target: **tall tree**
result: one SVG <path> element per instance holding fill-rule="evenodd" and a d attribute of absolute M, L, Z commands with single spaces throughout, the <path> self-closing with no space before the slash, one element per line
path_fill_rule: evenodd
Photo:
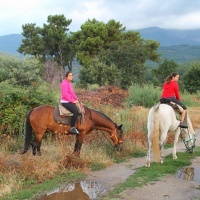
<path fill-rule="evenodd" d="M 118 79 L 119 83 L 122 88 L 128 88 L 132 83 L 136 83 L 141 84 L 145 82 L 145 77 L 146 69 L 144 65 L 147 60 L 158 61 L 159 57 L 157 50 L 159 46 L 159 43 L 155 41 L 151 40 L 143 40 L 138 32 L 133 32 L 129 31 L 131 32 L 126 32 L 122 33 L 121 39 L 119 41 L 113 42 L 111 43 L 109 48 L 103 53 L 102 54 L 101 58 L 107 65 L 111 65 L 111 63 L 114 63 L 117 67 L 120 73 L 120 77 L 118 77 Z"/>
<path fill-rule="evenodd" d="M 94 58 L 99 55 L 101 51 L 106 49 L 110 47 L 111 42 L 120 40 L 121 35 L 121 31 L 125 30 L 125 28 L 122 28 L 122 24 L 119 23 L 114 20 L 111 20 L 106 24 L 95 19 L 94 19 L 86 21 L 81 27 L 81 30 L 79 35 L 79 39 L 80 43 L 78 47 L 78 51 L 77 56 L 78 60 L 84 65 L 87 65 L 89 60 Z"/>
<path fill-rule="evenodd" d="M 18 53 L 19 52 L 25 55 L 32 55 L 37 58 L 40 58 L 40 56 L 44 57 L 44 47 L 45 47 L 42 34 L 42 30 L 39 26 L 38 28 L 35 23 L 31 23 L 33 24 L 26 24 L 22 26 L 23 31 L 22 36 L 23 34 L 24 38 L 22 41 L 22 43 L 18 49 Z"/>
<path fill-rule="evenodd" d="M 22 45 L 20 46 L 18 50 L 20 53 L 32 55 L 36 57 L 38 57 L 44 62 L 49 59 L 52 61 L 57 62 L 60 66 L 64 68 L 65 65 L 68 65 L 68 60 L 66 60 L 71 58 L 66 50 L 66 43 L 68 42 L 68 38 L 67 31 L 70 31 L 69 30 L 68 26 L 71 24 L 72 20 L 68 20 L 63 16 L 65 15 L 53 15 L 55 16 L 50 15 L 47 20 L 48 24 L 43 24 L 42 28 L 38 27 L 37 28 L 35 24 L 27 24 L 22 26 L 23 31 L 22 35 L 26 38 L 22 40 Z"/>

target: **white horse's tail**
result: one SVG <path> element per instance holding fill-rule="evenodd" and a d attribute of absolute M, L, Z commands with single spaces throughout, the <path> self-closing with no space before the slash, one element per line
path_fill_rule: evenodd
<path fill-rule="evenodd" d="M 159 143 L 160 138 L 159 123 L 159 115 L 158 117 L 159 105 L 161 104 L 158 104 L 154 106 L 152 112 L 152 128 L 151 132 L 152 136 L 152 149 L 154 156 L 154 161 L 156 162 L 160 162 L 160 141 Z"/>

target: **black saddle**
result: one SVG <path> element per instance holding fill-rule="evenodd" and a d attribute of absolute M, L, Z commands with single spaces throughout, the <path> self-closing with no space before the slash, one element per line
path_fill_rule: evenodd
<path fill-rule="evenodd" d="M 172 107 L 176 112 L 180 113 L 180 111 L 179 106 L 170 99 L 168 98 L 161 98 L 160 101 L 161 104 L 166 104 Z"/>

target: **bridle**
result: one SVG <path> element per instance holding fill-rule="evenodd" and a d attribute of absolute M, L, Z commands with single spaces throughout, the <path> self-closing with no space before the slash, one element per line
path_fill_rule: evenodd
<path fill-rule="evenodd" d="M 113 141 L 115 147 L 117 145 L 124 142 L 123 140 L 119 140 L 117 136 L 117 128 L 116 126 L 115 132 L 110 136 L 110 140 L 111 139 L 114 137 L 116 141 L 115 144 Z"/>
<path fill-rule="evenodd" d="M 188 152 L 192 152 L 195 147 L 195 143 L 196 139 L 195 140 L 195 135 L 192 135 L 192 137 L 190 136 L 189 131 L 187 128 L 187 133 L 185 134 L 188 134 L 188 138 L 190 139 L 186 140 L 187 139 L 183 138 L 182 134 L 183 130 L 184 129 L 180 128 L 181 129 L 181 133 L 180 136 L 181 134 L 181 139 L 182 139 Z M 192 146 L 189 145 L 189 143 L 192 143 Z"/>

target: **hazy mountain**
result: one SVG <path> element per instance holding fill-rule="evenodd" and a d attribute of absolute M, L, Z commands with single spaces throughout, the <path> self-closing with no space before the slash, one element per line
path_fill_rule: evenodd
<path fill-rule="evenodd" d="M 167 29 L 163 29 L 156 27 L 152 27 L 143 29 L 135 30 L 132 31 L 139 31 L 143 39 L 151 39 L 160 42 L 159 53 L 161 53 L 161 57 L 166 59 L 173 60 L 178 63 L 183 63 L 192 61 L 199 60 L 200 56 L 200 29 L 190 30 L 181 30 Z M 12 34 L 10 35 L 0 36 L 0 52 L 8 52 L 14 54 L 19 54 L 17 50 L 21 44 L 23 37 L 21 34 Z"/>
<path fill-rule="evenodd" d="M 163 29 L 156 27 L 149 27 L 151 28 L 139 29 L 134 31 L 139 31 L 143 39 L 152 39 L 157 41 L 160 42 L 160 46 L 164 46 L 181 45 L 200 45 L 200 29 L 190 30 L 185 30 L 167 29 Z"/>
<path fill-rule="evenodd" d="M 0 36 L 0 52 L 8 52 L 12 54 L 20 54 L 17 51 L 17 50 L 21 44 L 22 42 L 23 36 L 20 34 L 9 34 L 11 35 Z"/>

